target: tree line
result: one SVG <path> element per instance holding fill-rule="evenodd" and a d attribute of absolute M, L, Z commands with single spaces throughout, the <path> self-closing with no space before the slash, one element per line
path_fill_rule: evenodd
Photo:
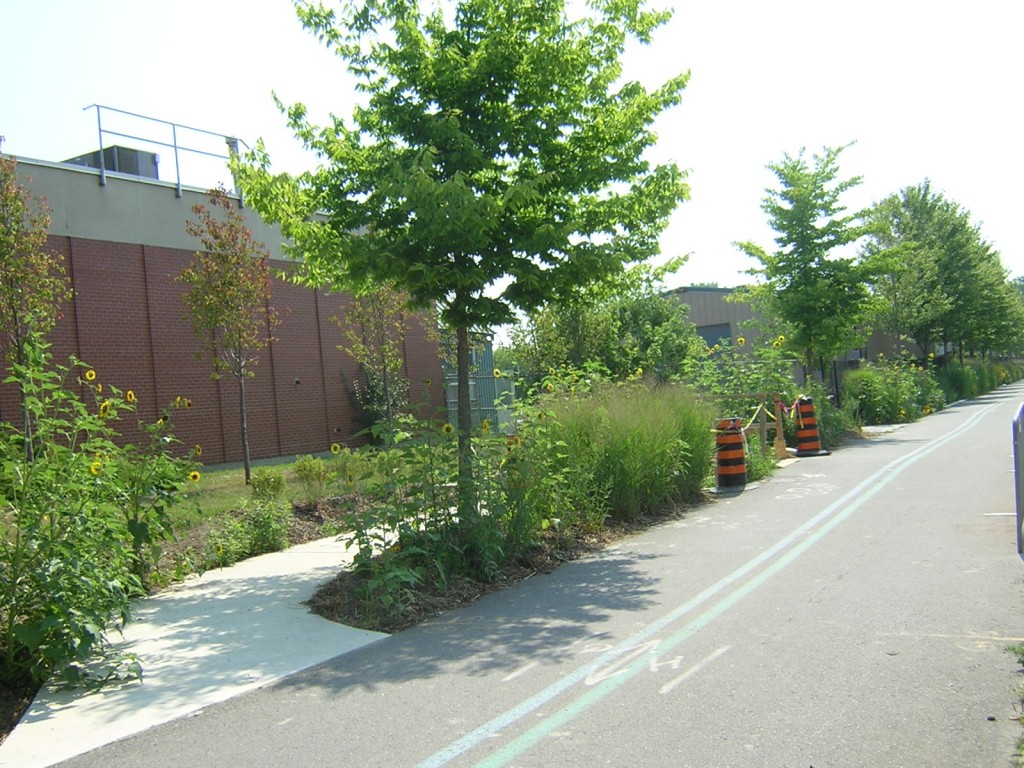
<path fill-rule="evenodd" d="M 855 213 L 844 207 L 844 195 L 862 182 L 861 177 L 842 178 L 839 161 L 845 145 L 810 155 L 804 150 L 769 165 L 778 183 L 765 191 L 762 208 L 776 234 L 773 249 L 748 241 L 735 244 L 758 263 L 749 273 L 753 282 L 736 290 L 730 300 L 748 302 L 759 316 L 760 331 L 769 338 L 782 339 L 785 350 L 802 363 L 805 378 L 828 361 L 862 347 L 874 329 L 893 337 L 897 353 L 923 358 L 936 352 L 951 354 L 962 364 L 965 356 L 1014 356 L 1024 351 L 1024 278 L 1011 278 L 994 246 L 986 241 L 968 210 L 933 187 L 929 179 L 902 189 Z M 531 381 L 540 378 L 553 361 L 569 364 L 596 363 L 622 377 L 639 368 L 665 379 L 684 374 L 687 358 L 707 351 L 688 325 L 686 308 L 660 291 L 660 281 L 685 263 L 679 258 L 656 272 L 642 265 L 607 283 L 582 289 L 572 302 L 547 306 L 526 316 L 510 333 L 510 345 L 498 355 L 504 366 L 518 365 Z"/>

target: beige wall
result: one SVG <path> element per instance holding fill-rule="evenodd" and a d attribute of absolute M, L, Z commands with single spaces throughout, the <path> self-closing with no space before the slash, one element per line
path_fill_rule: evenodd
<path fill-rule="evenodd" d="M 742 324 L 755 317 L 748 304 L 727 301 L 726 297 L 733 292 L 733 288 L 683 287 L 672 292 L 679 300 L 689 306 L 689 319 L 696 325 L 699 332 L 710 327 L 725 325 L 729 326 L 728 338 L 732 340 L 742 335 L 748 338 L 756 333 Z M 703 334 L 709 342 L 716 341 Z"/>
<path fill-rule="evenodd" d="M 18 158 L 19 175 L 25 180 L 33 195 L 45 197 L 52 211 L 49 235 L 192 250 L 200 244 L 185 231 L 185 221 L 192 218 L 191 207 L 197 203 L 207 202 L 206 190 L 186 187 L 180 199 L 172 183 L 107 172 L 105 186 L 99 186 L 100 173 L 97 169 Z M 266 243 L 274 259 L 286 258 L 281 248 L 283 240 L 279 228 L 266 225 L 253 210 L 243 208 L 247 224 L 256 240 Z"/>

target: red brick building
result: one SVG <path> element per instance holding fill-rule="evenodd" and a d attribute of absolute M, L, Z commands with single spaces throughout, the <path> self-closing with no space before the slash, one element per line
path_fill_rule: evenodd
<path fill-rule="evenodd" d="M 184 231 L 193 204 L 207 200 L 202 190 L 184 188 L 179 198 L 175 184 L 108 172 L 101 186 L 99 170 L 64 164 L 19 159 L 19 173 L 32 195 L 45 197 L 53 213 L 48 245 L 62 256 L 75 293 L 51 337 L 55 361 L 63 362 L 73 355 L 97 371 L 99 381 L 137 394 L 137 419 L 126 417 L 118 427 L 128 442 L 139 439 L 136 420 L 153 420 L 178 397 L 189 399 L 192 407 L 173 410 L 175 433 L 185 446 L 202 445 L 204 462 L 211 464 L 241 460 L 237 380 L 230 376 L 217 381 L 211 379 L 212 365 L 194 334 L 181 298 L 186 287 L 176 280 L 199 244 Z M 359 444 L 357 433 L 369 424 L 352 397 L 352 383 L 362 378 L 354 360 L 337 347 L 344 339 L 334 319 L 344 311 L 349 296 L 302 287 L 274 278 L 271 300 L 282 320 L 271 346 L 263 352 L 246 389 L 251 457 L 255 459 L 326 451 L 331 443 Z M 405 363 L 413 400 L 427 414 L 444 407 L 443 377 L 436 345 L 414 321 L 405 342 Z M 273 270 L 291 269 L 291 263 L 282 252 L 282 235 L 245 209 L 251 231 L 271 249 Z M 0 421 L 20 419 L 17 393 L 8 385 L 0 393 Z"/>

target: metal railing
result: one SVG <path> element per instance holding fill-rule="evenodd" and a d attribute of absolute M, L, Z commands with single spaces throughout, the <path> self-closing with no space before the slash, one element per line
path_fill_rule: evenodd
<path fill-rule="evenodd" d="M 96 109 L 99 146 L 99 186 L 106 186 L 106 172 L 104 156 L 104 136 L 118 136 L 172 149 L 174 160 L 176 197 L 182 197 L 181 167 L 179 153 L 183 152 L 221 159 L 228 161 L 233 154 L 237 154 L 240 143 L 249 149 L 245 142 L 235 137 L 171 122 L 98 104 L 92 104 L 83 109 Z M 171 127 L 171 142 L 111 130 L 103 127 L 103 112 L 113 113 L 143 120 L 148 122 Z M 181 144 L 178 138 L 179 131 L 186 131 L 222 139 L 227 146 L 226 154 L 217 153 L 195 147 L 188 147 Z"/>
<path fill-rule="evenodd" d="M 1012 428 L 1015 486 L 1016 516 L 1016 533 L 1017 553 L 1020 555 L 1024 554 L 1024 448 L 1020 445 L 1024 431 L 1024 405 L 1022 405 L 1013 421 Z"/>

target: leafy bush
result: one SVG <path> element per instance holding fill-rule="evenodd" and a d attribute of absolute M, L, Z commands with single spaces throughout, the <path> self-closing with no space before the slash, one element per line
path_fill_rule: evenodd
<path fill-rule="evenodd" d="M 876 362 L 847 373 L 842 382 L 843 402 L 849 404 L 855 417 L 864 425 L 887 424 L 909 422 L 945 407 L 946 399 L 941 388 L 925 367 L 909 359 L 891 360 L 881 358 Z"/>
<path fill-rule="evenodd" d="M 934 371 L 934 375 L 948 402 L 954 402 L 963 399 L 971 399 L 1012 381 L 1020 380 L 1024 375 L 1024 369 L 1019 361 L 1001 361 L 979 360 L 969 361 L 962 365 L 948 360 Z"/>
<path fill-rule="evenodd" d="M 283 550 L 288 546 L 289 521 L 291 516 L 289 507 L 273 501 L 258 500 L 254 499 L 243 505 L 241 519 L 246 545 L 245 556 L 253 556 Z"/>
<path fill-rule="evenodd" d="M 228 567 L 235 564 L 246 556 L 247 546 L 246 534 L 242 521 L 230 515 L 207 534 L 203 565 L 204 570 L 209 569 Z"/>
<path fill-rule="evenodd" d="M 820 442 L 824 448 L 833 448 L 848 437 L 858 435 L 861 426 L 855 413 L 855 404 L 851 401 L 845 401 L 841 407 L 837 406 L 829 395 L 824 386 L 817 382 L 812 382 L 805 385 L 803 394 L 813 400 Z M 786 437 L 792 444 L 796 444 L 795 410 L 792 419 L 787 421 L 787 429 L 793 430 Z"/>
<path fill-rule="evenodd" d="M 327 485 L 331 475 L 327 462 L 322 458 L 309 455 L 297 456 L 293 466 L 296 477 L 302 485 L 303 492 L 302 499 L 308 502 L 316 502 L 325 498 Z"/>
<path fill-rule="evenodd" d="M 250 485 L 253 499 L 257 501 L 272 502 L 280 498 L 285 491 L 285 481 L 283 472 L 279 469 L 267 467 L 263 467 L 253 470 L 250 481 Z"/>
<path fill-rule="evenodd" d="M 206 569 L 231 566 L 241 560 L 258 555 L 282 550 L 287 547 L 290 516 L 289 506 L 273 501 L 252 499 L 245 502 L 237 513 L 229 515 L 208 534 L 204 562 Z"/>

